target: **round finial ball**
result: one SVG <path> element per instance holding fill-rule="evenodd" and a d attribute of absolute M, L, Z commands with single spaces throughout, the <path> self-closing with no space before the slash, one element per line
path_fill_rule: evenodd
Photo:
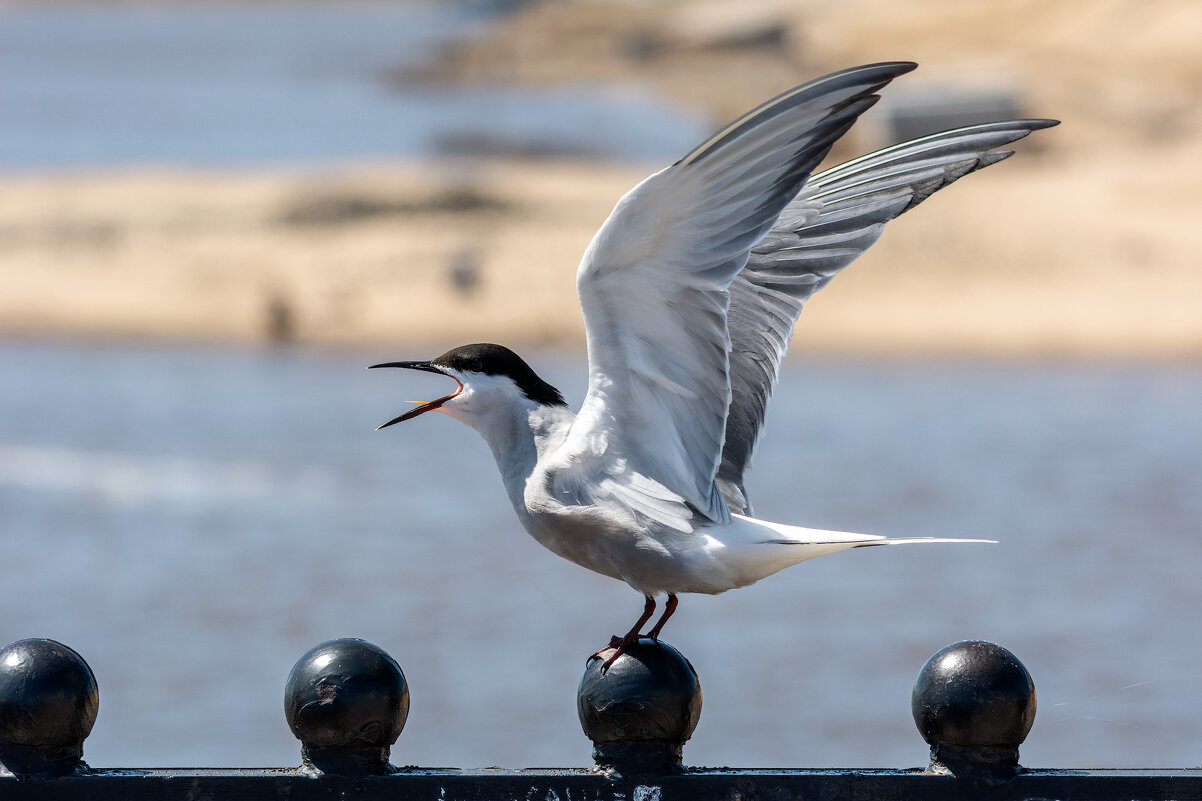
<path fill-rule="evenodd" d="M 61 748 L 81 745 L 90 733 L 96 720 L 99 700 L 97 683 L 90 668 L 81 656 L 72 649 L 54 640 L 38 638 L 15 641 L 0 650 L 0 744 L 40 748 Z"/>
<path fill-rule="evenodd" d="M 1035 687 L 1031 676 L 1015 655 L 1002 646 L 982 641 L 962 641 L 947 646 L 934 654 L 920 670 L 912 695 L 912 710 L 915 723 L 924 739 L 931 745 L 961 747 L 1019 747 L 1034 723 L 1037 703 Z"/>
<path fill-rule="evenodd" d="M 597 745 L 613 745 L 651 741 L 682 743 L 690 738 L 698 723 L 703 701 L 698 676 L 689 661 L 674 648 L 664 643 L 643 638 L 629 648 L 607 669 L 602 669 L 607 651 L 589 660 L 578 690 L 578 713 L 584 733 Z"/>
<path fill-rule="evenodd" d="M 292 733 L 306 746 L 320 748 L 387 748 L 394 743 L 403 729 L 409 711 L 409 693 L 406 680 L 401 669 L 388 653 L 371 643 L 358 639 L 345 638 L 326 642 L 313 648 L 300 658 L 290 673 L 285 686 L 285 715 Z"/>

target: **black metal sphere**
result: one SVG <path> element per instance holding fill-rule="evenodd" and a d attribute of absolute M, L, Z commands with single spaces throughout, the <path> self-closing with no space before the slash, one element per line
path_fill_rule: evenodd
<path fill-rule="evenodd" d="M 934 654 L 921 669 L 912 692 L 912 712 L 917 727 L 925 740 L 933 746 L 967 747 L 972 748 L 995 747 L 1017 748 L 1029 733 L 1035 717 L 1037 703 L 1035 687 L 1031 676 L 1015 655 L 1002 646 L 982 641 L 962 641 L 947 646 Z"/>
<path fill-rule="evenodd" d="M 578 713 L 584 733 L 597 745 L 621 745 L 642 742 L 684 743 L 692 734 L 700 718 L 702 695 L 698 676 L 689 661 L 674 648 L 665 643 L 643 638 L 629 648 L 607 669 L 603 669 L 605 652 L 589 660 L 578 690 Z"/>
<path fill-rule="evenodd" d="M 291 731 L 306 747 L 348 749 L 387 748 L 395 742 L 403 729 L 409 711 L 409 692 L 402 669 L 384 650 L 364 640 L 347 638 L 328 641 L 313 648 L 298 660 L 287 679 L 285 691 L 285 714 Z"/>
<path fill-rule="evenodd" d="M 0 650 L 0 745 L 48 749 L 79 748 L 90 733 L 96 719 L 99 700 L 97 683 L 90 668 L 80 655 L 70 648 L 52 639 L 24 639 L 12 643 Z"/>

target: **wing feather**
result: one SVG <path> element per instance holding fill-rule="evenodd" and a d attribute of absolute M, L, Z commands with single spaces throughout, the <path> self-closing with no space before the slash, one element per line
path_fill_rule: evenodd
<path fill-rule="evenodd" d="M 715 522 L 728 522 L 730 512 L 715 480 L 723 445 L 731 390 L 728 369 L 731 341 L 727 326 L 730 284 L 747 263 L 749 252 L 764 236 L 835 142 L 877 98 L 876 91 L 915 65 L 890 62 L 851 69 L 805 84 L 767 103 L 724 128 L 672 166 L 649 177 L 620 200 L 587 249 L 576 278 L 586 325 L 589 356 L 589 389 L 561 455 L 578 476 L 582 470 L 598 488 L 608 479 L 622 486 L 613 497 L 664 524 L 679 522 L 679 508 L 694 510 Z M 647 480 L 671 492 L 678 501 L 677 513 L 665 513 L 658 504 L 634 504 L 629 495 L 647 492 Z"/>
<path fill-rule="evenodd" d="M 739 514 L 751 513 L 743 481 L 796 319 L 805 301 L 877 241 L 886 223 L 964 175 L 1009 157 L 1011 151 L 997 149 L 1056 122 L 1048 120 L 1018 120 L 960 128 L 880 150 L 813 176 L 781 215 L 776 225 L 752 250 L 747 265 L 730 285 L 729 331 L 731 339 L 730 372 L 732 396 L 717 482 L 731 508 Z"/>

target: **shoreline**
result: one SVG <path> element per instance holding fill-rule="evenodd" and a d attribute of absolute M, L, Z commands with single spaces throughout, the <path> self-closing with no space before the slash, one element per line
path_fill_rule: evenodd
<path fill-rule="evenodd" d="M 493 160 L 465 165 L 404 164 L 220 174 L 174 170 L 31 177 L 0 181 L 0 260 L 5 264 L 0 302 L 0 334 L 208 341 L 445 347 L 469 341 L 500 341 L 520 346 L 581 345 L 584 337 L 574 286 L 575 267 L 594 231 L 620 196 L 649 172 L 649 168 L 564 161 Z M 1133 200 L 1131 175 L 1119 182 L 1086 164 L 1049 166 L 1048 155 L 1019 152 L 1009 161 L 965 178 L 891 223 L 879 242 L 806 305 L 794 346 L 815 353 L 1074 356 L 1188 358 L 1202 357 L 1202 272 L 1193 266 L 1202 234 L 1193 230 L 1188 206 Z M 1144 198 L 1165 194 L 1166 175 L 1183 162 L 1169 157 L 1158 170 L 1140 169 Z M 1127 205 L 1127 225 L 1115 226 L 1112 208 Z"/>
<path fill-rule="evenodd" d="M 1010 356 L 1195 359 L 1202 357 L 1202 230 L 1202 68 L 1187 20 L 1202 20 L 1202 5 L 1171 1 L 1142 16 L 1070 0 L 1053 12 L 1032 0 L 951 9 L 935 0 L 852 0 L 840 5 L 749 0 L 732 19 L 728 4 L 683 0 L 613 10 L 609 3 L 530 4 L 432 58 L 421 79 L 452 85 L 612 82 L 643 87 L 726 118 L 791 83 L 843 66 L 904 56 L 923 65 L 884 98 L 981 75 L 1018 89 L 1026 113 L 1059 117 L 1064 124 L 1017 143 L 1012 159 L 961 180 L 889 225 L 880 242 L 808 303 L 797 328 L 794 350 L 822 354 Z M 466 341 L 501 341 L 521 347 L 584 343 L 573 277 L 582 252 L 619 197 L 658 167 L 563 158 L 465 157 L 426 163 L 370 163 L 254 169 L 105 168 L 0 175 L 0 336 L 65 336 L 195 342 L 397 345 L 437 351 Z M 855 130 L 838 161 L 872 149 L 873 111 Z M 1117 36 L 1139 21 L 1138 36 Z"/>
<path fill-rule="evenodd" d="M 1116 353 L 1086 349 L 1034 350 L 1008 349 L 974 350 L 915 350 L 825 347 L 817 346 L 807 340 L 804 324 L 800 322 L 783 365 L 828 364 L 848 366 L 897 365 L 903 363 L 957 365 L 1010 365 L 1015 364 L 1116 369 L 1148 367 L 1193 368 L 1202 366 L 1202 352 Z M 360 356 L 370 361 L 377 353 L 382 358 L 431 358 L 438 352 L 463 343 L 378 341 L 348 342 L 294 340 L 285 342 L 256 339 L 145 336 L 138 334 L 107 334 L 60 332 L 0 332 L 0 348 L 48 348 L 189 351 L 235 351 L 323 356 Z M 511 343 L 526 360 L 536 360 L 541 357 L 587 359 L 584 341 L 551 343 Z"/>

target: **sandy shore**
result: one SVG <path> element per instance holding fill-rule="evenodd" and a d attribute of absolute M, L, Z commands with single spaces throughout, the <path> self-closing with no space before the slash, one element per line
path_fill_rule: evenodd
<path fill-rule="evenodd" d="M 1202 192 L 1202 64 L 1189 31 L 1202 26 L 1202 5 L 1155 2 L 1137 17 L 1120 5 L 1081 3 L 998 2 L 970 12 L 932 0 L 895 4 L 858 0 L 844 4 L 748 3 L 789 35 L 770 47 L 711 42 L 722 20 L 712 3 L 639 4 L 599 22 L 603 3 L 536 7 L 429 67 L 426 80 L 477 81 L 483 69 L 525 82 L 592 79 L 634 80 L 713 110 L 744 109 L 792 82 L 850 63 L 903 56 L 923 63 L 911 83 L 986 75 L 1020 88 L 1028 112 L 1065 120 L 1014 159 L 960 182 L 893 224 L 875 248 L 812 301 L 802 318 L 795 348 L 819 351 L 981 353 L 1056 353 L 1176 357 L 1202 355 Z M 0 178 L 0 332 L 253 341 L 275 336 L 330 343 L 394 342 L 438 348 L 485 338 L 519 344 L 580 341 L 581 325 L 574 299 L 574 271 L 583 249 L 615 200 L 653 166 L 514 159 L 413 165 L 393 164 L 253 173 L 126 172 Z M 570 59 L 555 55 L 574 41 L 630 42 L 632 23 L 652 31 L 671 18 L 671 37 L 647 45 L 657 64 L 629 45 Z"/>

